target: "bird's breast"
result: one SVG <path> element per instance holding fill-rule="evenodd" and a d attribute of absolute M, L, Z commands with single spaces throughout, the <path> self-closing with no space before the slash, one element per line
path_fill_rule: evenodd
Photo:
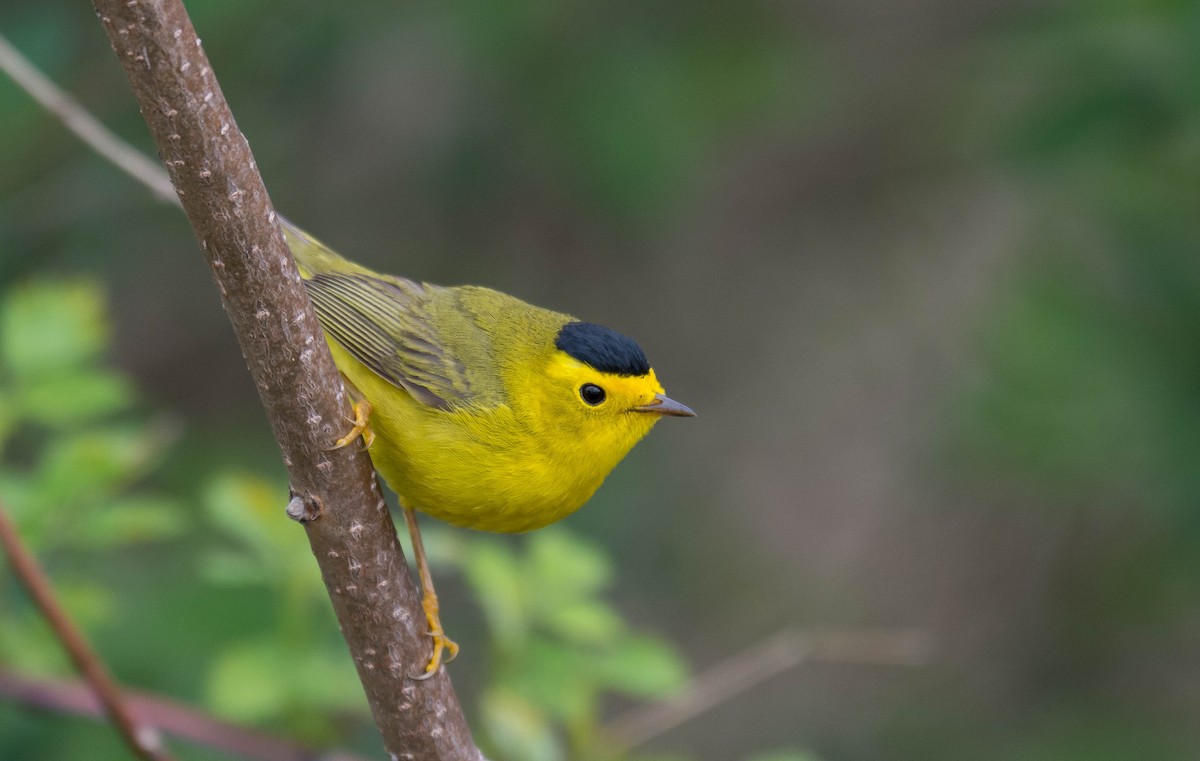
<path fill-rule="evenodd" d="M 374 425 L 377 436 L 370 452 L 378 472 L 407 505 L 449 523 L 476 529 L 501 532 L 521 532 L 536 529 L 566 517 L 587 501 L 603 480 L 604 474 L 594 472 L 575 459 L 559 457 L 513 418 L 513 412 L 506 407 L 483 411 L 441 411 L 408 406 L 386 411 Z"/>

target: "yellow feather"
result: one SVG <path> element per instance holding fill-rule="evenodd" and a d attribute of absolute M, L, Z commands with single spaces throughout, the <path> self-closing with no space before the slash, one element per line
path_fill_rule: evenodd
<path fill-rule="evenodd" d="M 406 505 L 453 524 L 490 531 L 517 532 L 535 529 L 565 517 L 587 501 L 625 454 L 666 414 L 690 414 L 690 410 L 660 397 L 663 391 L 652 369 L 635 375 L 602 371 L 557 348 L 556 339 L 574 317 L 536 307 L 491 289 L 470 286 L 445 288 L 372 272 L 341 257 L 286 221 L 284 232 L 311 294 L 339 369 L 373 408 L 369 424 L 376 437 L 369 451 L 378 472 Z M 603 389 L 603 402 L 591 405 L 580 395 L 588 383 Z"/>

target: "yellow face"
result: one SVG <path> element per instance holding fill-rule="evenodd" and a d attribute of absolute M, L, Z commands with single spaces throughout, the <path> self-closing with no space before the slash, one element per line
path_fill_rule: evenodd
<path fill-rule="evenodd" d="M 649 404 L 663 389 L 651 368 L 646 375 L 625 376 L 602 372 L 562 352 L 556 352 L 546 374 L 555 386 L 562 392 L 570 392 L 572 407 L 582 414 L 597 417 L 625 414 L 637 407 Z"/>
<path fill-rule="evenodd" d="M 560 351 L 556 351 L 544 372 L 539 402 L 545 435 L 567 450 L 573 449 L 593 459 L 597 467 L 611 468 L 644 436 L 663 415 L 691 416 L 691 410 L 663 396 L 663 389 L 652 369 L 641 375 L 620 375 L 600 371 Z"/>

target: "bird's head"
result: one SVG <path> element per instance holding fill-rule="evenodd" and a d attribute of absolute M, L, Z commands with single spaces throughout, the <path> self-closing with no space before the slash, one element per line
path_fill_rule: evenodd
<path fill-rule="evenodd" d="M 549 380 L 548 397 L 542 401 L 548 411 L 547 420 L 554 420 L 557 428 L 571 435 L 569 445 L 590 451 L 610 468 L 664 416 L 690 417 L 696 415 L 691 409 L 667 397 L 641 348 L 631 339 L 606 327 L 592 323 L 573 321 L 564 325 L 557 334 L 546 374 Z"/>

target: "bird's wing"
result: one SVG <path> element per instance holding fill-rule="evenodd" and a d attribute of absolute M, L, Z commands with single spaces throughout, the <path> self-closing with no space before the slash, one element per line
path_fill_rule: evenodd
<path fill-rule="evenodd" d="M 364 274 L 321 273 L 304 280 L 323 328 L 357 360 L 393 384 L 406 390 L 417 400 L 430 407 L 446 410 L 471 403 L 472 389 L 463 365 L 442 342 L 431 297 L 441 289 L 399 278 L 382 278 Z"/>

